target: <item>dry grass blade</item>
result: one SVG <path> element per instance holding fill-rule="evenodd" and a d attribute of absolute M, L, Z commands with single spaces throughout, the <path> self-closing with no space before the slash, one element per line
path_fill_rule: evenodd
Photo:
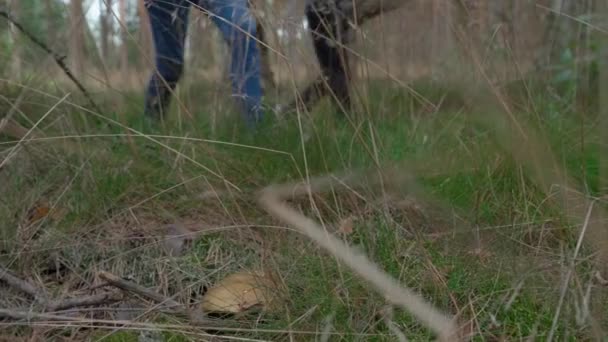
<path fill-rule="evenodd" d="M 593 210 L 593 206 L 594 202 L 591 202 L 585 220 L 584 224 L 578 239 L 572 259 L 564 280 L 563 281 L 559 299 L 558 306 L 555 312 L 550 332 L 547 340 L 552 340 L 556 329 L 566 293 L 568 288 L 569 283 L 576 266 L 575 264 L 586 232 L 588 228 L 590 218 Z"/>
<path fill-rule="evenodd" d="M 476 92 L 481 89 L 474 85 L 463 87 L 475 104 L 477 111 L 472 115 L 476 121 L 495 130 L 495 141 L 503 150 L 509 153 L 515 162 L 531 171 L 531 177 L 545 193 L 553 198 L 553 204 L 563 212 L 568 214 L 568 220 L 576 223 L 581 229 L 578 235 L 585 240 L 580 240 L 589 246 L 594 255 L 594 265 L 599 274 L 608 274 L 608 231 L 605 224 L 606 210 L 600 207 L 592 212 L 586 212 L 591 206 L 592 201 L 588 198 L 582 185 L 561 165 L 552 149 L 543 137 L 542 133 L 517 115 L 504 92 L 493 84 L 483 66 L 482 59 L 475 49 L 469 49 L 471 61 L 489 89 Z M 592 307 L 593 316 L 604 323 L 606 322 L 605 308 L 603 304 L 607 294 L 606 289 L 600 287 L 595 291 Z M 607 335 L 597 324 L 593 329 L 595 337 Z M 500 115 L 488 116 L 487 112 L 495 112 Z M 589 214 L 590 218 L 586 219 Z"/>
<path fill-rule="evenodd" d="M 440 340 L 445 341 L 457 339 L 457 331 L 453 319 L 444 314 L 429 304 L 421 297 L 407 288 L 403 287 L 393 278 L 384 272 L 364 255 L 357 252 L 338 239 L 324 231 L 317 223 L 284 204 L 285 198 L 308 192 L 312 188 L 317 188 L 334 184 L 339 185 L 338 181 L 333 181 L 331 177 L 327 177 L 312 181 L 311 185 L 303 184 L 275 186 L 268 187 L 262 191 L 259 200 L 264 209 L 275 216 L 296 227 L 319 245 L 327 250 L 348 266 L 367 282 L 371 284 L 391 302 L 411 312 L 414 316 L 428 327 L 438 334 Z"/>
<path fill-rule="evenodd" d="M 71 308 L 87 306 L 96 306 L 110 304 L 121 300 L 122 296 L 117 293 L 108 292 L 94 295 L 69 298 L 61 300 L 50 301 L 44 289 L 39 288 L 27 281 L 19 278 L 13 275 L 7 270 L 1 267 L 0 268 L 0 280 L 5 282 L 10 286 L 33 297 L 38 303 L 45 307 L 46 311 L 51 311 L 49 312 L 71 309 Z"/>
<path fill-rule="evenodd" d="M 111 293 L 103 293 L 95 295 L 80 297 L 70 298 L 53 302 L 48 305 L 47 311 L 51 312 L 64 310 L 77 307 L 90 306 L 94 306 L 105 305 L 117 302 L 122 300 L 122 296 L 118 293 L 109 292 Z"/>
<path fill-rule="evenodd" d="M 28 311 L 24 311 L 5 309 L 0 309 L 0 318 L 8 318 L 16 320 L 39 321 L 81 321 L 82 318 L 73 317 L 56 315 L 43 313 L 39 313 Z"/>

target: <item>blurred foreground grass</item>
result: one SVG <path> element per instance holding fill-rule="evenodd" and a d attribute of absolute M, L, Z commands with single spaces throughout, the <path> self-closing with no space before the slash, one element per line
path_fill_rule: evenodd
<path fill-rule="evenodd" d="M 368 290 L 364 283 L 305 238 L 262 212 L 251 196 L 263 186 L 333 172 L 354 171 L 392 165 L 415 174 L 415 188 L 397 187 L 383 189 L 365 188 L 359 192 L 336 191 L 295 202 L 297 207 L 336 232 L 347 218 L 354 226 L 340 236 L 361 250 L 402 283 L 416 289 L 437 306 L 461 317 L 476 340 L 545 339 L 551 328 L 566 265 L 572 256 L 578 232 L 566 216 L 506 152 L 497 147 L 495 132 L 471 119 L 475 114 L 491 117 L 498 113 L 474 113 L 462 91 L 424 83 L 414 88 L 439 108 L 429 110 L 401 88 L 375 83 L 370 89 L 367 109 L 351 120 L 341 119 L 324 103 L 307 120 L 289 119 L 279 125 L 271 119 L 256 135 L 247 134 L 227 112 L 189 88 L 189 114 L 175 107 L 168 122 L 161 127 L 149 128 L 141 118 L 141 99 L 139 95 L 123 96 L 119 102 L 106 95 L 103 115 L 123 125 L 111 124 L 63 101 L 37 125 L 37 138 L 20 145 L 13 139 L 0 135 L 0 152 L 3 159 L 19 145 L 19 151 L 0 171 L 0 232 L 3 243 L 2 262 L 26 274 L 36 275 L 57 293 L 89 284 L 94 270 L 108 269 L 184 301 L 195 300 L 198 290 L 239 269 L 263 269 L 275 272 L 287 290 L 281 310 L 241 318 L 244 328 L 237 332 L 223 332 L 223 337 L 270 340 L 313 340 L 329 331 L 332 340 L 394 340 L 385 318 L 386 304 L 382 297 Z M 600 196 L 598 168 L 600 133 L 592 116 L 556 104 L 540 90 L 534 98 L 513 97 L 519 114 L 541 132 L 565 171 L 582 185 L 588 196 Z M 586 317 L 586 287 L 593 280 L 587 253 L 578 256 L 575 273 L 559 318 L 555 336 L 562 340 L 589 339 L 589 322 Z M 162 224 L 182 222 L 205 232 L 183 256 L 169 259 L 154 241 Z M 13 117 L 29 128 L 58 101 L 46 95 L 26 90 Z M 391 321 L 411 340 L 429 340 L 428 332 L 406 313 L 396 309 Z M 89 335 L 113 341 L 137 341 L 137 332 L 107 330 Z M 28 210 L 48 201 L 52 213 L 37 222 L 27 222 Z M 183 333 L 164 332 L 168 341 L 204 339 L 204 333 L 185 328 Z M 20 88 L 3 87 L 4 113 L 19 98 Z M 141 320 L 174 323 L 174 318 L 149 313 Z M 4 326 L 3 334 L 27 334 L 27 330 Z M 90 334 L 85 328 L 65 327 L 68 331 Z M 1 307 L 14 302 L 2 295 Z M 148 135 L 130 134 L 126 126 Z"/>

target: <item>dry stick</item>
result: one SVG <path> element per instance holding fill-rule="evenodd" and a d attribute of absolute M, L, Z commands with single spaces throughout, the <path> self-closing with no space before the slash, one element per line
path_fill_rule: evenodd
<path fill-rule="evenodd" d="M 179 308 L 184 305 L 153 291 L 135 283 L 128 281 L 108 272 L 102 271 L 99 273 L 99 277 L 104 280 L 111 285 L 126 291 L 134 293 L 153 301 L 157 303 L 165 305 L 171 308 Z"/>
<path fill-rule="evenodd" d="M 0 266 L 0 280 L 17 289 L 36 298 L 40 302 L 45 305 L 50 312 L 85 306 L 95 306 L 114 303 L 122 300 L 122 296 L 115 292 L 108 292 L 100 294 L 80 297 L 71 298 L 49 302 L 39 294 L 44 292 L 28 282 L 14 276 L 7 270 Z M 183 305 L 171 299 L 165 297 L 157 293 L 132 282 L 126 280 L 107 272 L 100 272 L 99 276 L 109 284 L 122 290 L 132 292 L 146 298 L 165 305 L 176 311 L 175 313 L 182 314 L 188 317 L 193 323 L 204 324 L 213 324 L 217 325 L 218 323 L 207 320 L 195 312 L 191 313 L 186 309 L 182 308 Z M 31 312 L 24 312 L 16 310 L 4 309 L 0 309 L 0 317 L 16 319 L 59 320 L 69 320 L 80 321 L 82 319 Z M 227 326 L 228 324 L 219 323 L 222 326 Z"/>
<path fill-rule="evenodd" d="M 329 177 L 327 177 L 311 181 L 310 185 L 304 184 L 272 186 L 262 190 L 259 199 L 260 204 L 270 213 L 301 230 L 310 238 L 343 262 L 365 280 L 371 284 L 391 302 L 409 311 L 422 322 L 437 333 L 440 340 L 445 341 L 457 339 L 457 331 L 452 318 L 445 315 L 427 303 L 424 299 L 407 288 L 403 287 L 393 278 L 381 270 L 364 255 L 357 252 L 333 236 L 328 234 L 317 223 L 289 207 L 283 203 L 285 198 L 307 193 L 313 188 L 317 189 L 331 185 L 337 185 L 341 183 Z"/>
<path fill-rule="evenodd" d="M 94 295 L 70 298 L 61 300 L 49 301 L 47 298 L 45 291 L 39 288 L 27 281 L 19 278 L 11 274 L 11 272 L 0 266 L 0 280 L 5 282 L 10 286 L 33 297 L 38 302 L 46 307 L 47 311 L 56 311 L 70 309 L 75 307 L 90 306 L 94 306 L 116 302 L 122 300 L 118 293 L 105 293 Z"/>
<path fill-rule="evenodd" d="M 10 286 L 20 291 L 29 295 L 34 298 L 37 302 L 42 303 L 46 302 L 46 294 L 41 290 L 29 282 L 21 279 L 11 274 L 11 272 L 4 268 L 0 266 L 0 280 L 6 282 Z"/>
<path fill-rule="evenodd" d="M 158 303 L 166 306 L 175 311 L 172 313 L 186 316 L 192 324 L 204 324 L 225 326 L 229 326 L 231 322 L 218 322 L 207 319 L 203 314 L 202 311 L 197 311 L 195 310 L 191 311 L 184 305 L 135 283 L 128 281 L 108 272 L 102 271 L 97 275 L 102 279 L 111 285 L 126 291 L 131 292 Z"/>
<path fill-rule="evenodd" d="M 83 94 L 89 102 L 93 109 L 99 113 L 103 113 L 100 108 L 93 100 L 89 93 L 81 83 L 76 79 L 71 71 L 67 66 L 64 61 L 67 58 L 58 54 L 49 48 L 46 44 L 36 37 L 26 29 L 15 19 L 6 11 L 0 10 L 0 15 L 13 24 L 20 31 L 34 43 L 42 49 L 48 54 L 52 56 L 54 60 L 57 64 L 68 77 L 77 87 Z"/>

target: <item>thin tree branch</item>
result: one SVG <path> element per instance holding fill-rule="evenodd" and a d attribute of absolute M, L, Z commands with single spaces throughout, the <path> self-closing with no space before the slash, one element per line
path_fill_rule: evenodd
<path fill-rule="evenodd" d="M 46 44 L 31 33 L 26 29 L 14 18 L 6 11 L 0 9 L 0 16 L 3 17 L 10 22 L 21 32 L 27 37 L 35 44 L 45 51 L 48 54 L 52 56 L 54 60 L 57 64 L 70 79 L 78 88 L 83 94 L 89 102 L 93 109 L 99 113 L 103 113 L 100 108 L 93 100 L 90 94 L 82 84 L 81 82 L 77 80 L 73 74 L 64 61 L 67 57 L 60 55 L 49 48 Z"/>
<path fill-rule="evenodd" d="M 0 266 L 0 281 L 4 281 L 10 286 L 32 297 L 39 303 L 46 307 L 46 311 L 56 311 L 70 309 L 76 307 L 91 306 L 95 306 L 117 302 L 121 300 L 122 296 L 115 292 L 107 292 L 95 295 L 84 296 L 51 301 L 47 299 L 46 292 L 27 281 L 19 278 L 11 274 L 11 272 Z"/>
<path fill-rule="evenodd" d="M 111 285 L 126 291 L 134 293 L 154 302 L 161 304 L 170 308 L 174 308 L 178 309 L 184 306 L 177 302 L 158 293 L 148 289 L 142 286 L 105 271 L 101 271 L 98 276 Z"/>
<path fill-rule="evenodd" d="M 163 305 L 174 311 L 173 314 L 182 315 L 188 318 L 192 324 L 199 325 L 212 324 L 226 326 L 230 325 L 230 322 L 218 322 L 209 320 L 205 315 L 202 310 L 195 308 L 191 310 L 185 305 L 164 296 L 135 283 L 121 278 L 108 272 L 102 271 L 97 275 L 102 279 L 111 285 L 126 291 L 131 292 Z"/>

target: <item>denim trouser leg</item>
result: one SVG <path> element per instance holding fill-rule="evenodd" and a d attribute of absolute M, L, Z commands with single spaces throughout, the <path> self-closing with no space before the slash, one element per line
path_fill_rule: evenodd
<path fill-rule="evenodd" d="M 230 76 L 234 95 L 240 108 L 243 112 L 248 125 L 252 126 L 261 119 L 261 104 L 262 92 L 260 70 L 260 57 L 256 39 L 256 22 L 250 11 L 247 0 L 199 0 L 200 7 L 211 15 L 212 19 L 221 32 L 224 39 L 231 48 Z M 193 2 L 197 8 L 197 1 L 181 0 L 146 0 L 146 4 L 150 18 L 155 49 L 156 53 L 155 60 L 157 70 L 151 78 L 146 94 L 146 115 L 154 117 L 158 117 L 162 115 L 171 99 L 171 93 L 182 75 L 184 60 L 184 47 L 187 30 L 189 10 Z"/>
<path fill-rule="evenodd" d="M 187 0 L 146 0 L 146 6 L 149 15 L 155 51 L 155 65 L 156 69 L 150 79 L 146 93 L 145 106 L 145 115 L 157 119 L 163 116 L 171 99 L 171 95 L 183 73 L 185 38 L 187 33 L 188 17 L 191 2 Z"/>
<path fill-rule="evenodd" d="M 247 0 L 201 0 L 200 4 L 204 10 L 210 13 L 212 19 L 221 32 L 224 39 L 228 44 L 231 52 L 230 73 L 233 90 L 233 94 L 244 113 L 247 124 L 251 127 L 262 119 L 261 103 L 262 93 L 261 81 L 260 54 L 256 38 L 256 22 L 249 8 Z"/>

